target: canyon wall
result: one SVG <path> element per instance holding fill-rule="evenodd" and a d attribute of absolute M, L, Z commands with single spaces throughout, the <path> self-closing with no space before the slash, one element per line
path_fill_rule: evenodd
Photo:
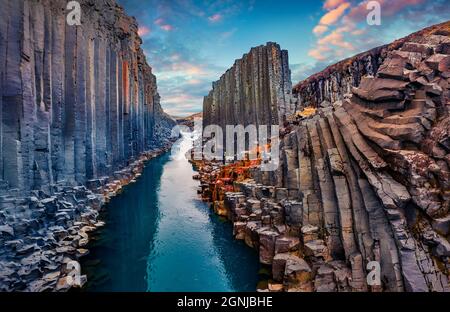
<path fill-rule="evenodd" d="M 316 107 L 323 103 L 332 103 L 338 100 L 342 100 L 345 94 L 351 93 L 351 88 L 359 85 L 362 77 L 368 75 L 374 76 L 386 55 L 389 49 L 389 46 L 382 46 L 360 54 L 354 57 L 350 58 L 328 67 L 323 71 L 315 74 L 294 86 L 293 93 L 299 100 L 299 107 L 312 106 Z"/>
<path fill-rule="evenodd" d="M 55 289 L 57 281 L 60 289 L 71 287 L 62 278 L 66 272 L 61 267 L 67 259 L 76 259 L 86 253 L 87 233 L 97 225 L 97 211 L 105 200 L 134 178 L 142 168 L 142 162 L 154 155 L 148 152 L 168 146 L 171 127 L 175 124 L 161 109 L 156 80 L 142 50 L 136 20 L 130 17 L 112 0 L 81 0 L 81 26 L 68 26 L 67 17 L 71 10 L 66 10 L 67 0 L 0 0 L 2 15 L 0 22 L 0 224 L 0 290 L 42 290 Z"/>
<path fill-rule="evenodd" d="M 1 132 L 2 148 L 0 152 L 0 169 L 2 182 L 10 187 L 28 191 L 47 187 L 60 183 L 84 184 L 89 180 L 111 175 L 118 167 L 125 166 L 129 160 L 152 147 L 155 121 L 164 117 L 161 111 L 155 78 L 140 47 L 141 41 L 137 34 L 137 25 L 135 20 L 123 14 L 123 10 L 112 1 L 81 1 L 82 26 L 69 26 L 66 22 L 68 1 L 16 1 L 2 0 L 1 5 L 4 17 L 1 21 L 0 59 L 1 85 Z"/>
<path fill-rule="evenodd" d="M 200 175 L 204 196 L 213 202 L 214 209 L 229 217 L 233 221 L 235 237 L 258 249 L 261 263 L 272 266 L 272 274 L 265 291 L 450 291 L 450 183 L 450 21 L 420 31 L 385 47 L 381 47 L 334 65 L 302 82 L 294 88 L 302 107 L 314 106 L 318 109 L 309 116 L 300 116 L 290 120 L 281 133 L 280 169 L 272 174 L 276 179 L 267 179 L 267 174 L 258 167 L 224 167 L 214 164 Z M 377 263 L 381 270 L 381 283 L 370 283 L 367 278 L 369 272 L 375 269 L 372 263 Z M 250 170 L 250 178 L 238 179 L 244 170 Z"/>
<path fill-rule="evenodd" d="M 214 125 L 220 125 L 225 132 L 225 125 L 272 125 L 283 124 L 286 115 L 295 112 L 295 103 L 292 97 L 292 86 L 288 61 L 288 54 L 286 50 L 281 50 L 278 44 L 272 43 L 266 45 L 253 48 L 233 65 L 219 80 L 213 83 L 213 88 L 204 99 L 203 108 L 203 126 Z"/>

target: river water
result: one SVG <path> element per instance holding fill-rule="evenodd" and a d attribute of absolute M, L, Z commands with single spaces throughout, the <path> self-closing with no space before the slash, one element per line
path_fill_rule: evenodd
<path fill-rule="evenodd" d="M 231 224 L 216 216 L 197 196 L 198 181 L 191 179 L 194 172 L 192 166 L 183 156 L 193 143 L 190 134 L 183 134 L 183 139 L 174 145 L 175 152 L 162 155 L 148 162 L 141 176 L 136 183 L 126 186 L 123 193 L 113 198 L 101 216 L 106 223 L 105 227 L 95 233 L 89 245 L 90 254 L 82 260 L 83 274 L 88 274 L 88 282 L 84 289 L 88 291 L 150 291 L 155 292 L 196 291 L 255 291 L 258 280 L 258 272 L 259 266 L 257 253 L 241 242 L 233 239 Z"/>

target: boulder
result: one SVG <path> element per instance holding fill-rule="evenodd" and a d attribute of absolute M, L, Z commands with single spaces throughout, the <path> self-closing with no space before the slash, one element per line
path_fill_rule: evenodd
<path fill-rule="evenodd" d="M 301 227 L 303 210 L 302 203 L 297 201 L 290 200 L 286 200 L 282 205 L 284 209 L 284 213 L 286 222 L 286 226 L 287 225 L 293 228 L 297 228 L 299 229 Z"/>
<path fill-rule="evenodd" d="M 450 70 L 450 55 L 440 54 L 435 54 L 431 56 L 424 62 L 431 68 L 431 69 L 440 71 L 441 72 L 445 72 Z"/>
<path fill-rule="evenodd" d="M 433 229 L 440 234 L 444 236 L 446 236 L 450 234 L 450 215 L 442 218 L 434 219 L 433 219 L 431 224 L 432 224 Z"/>
<path fill-rule="evenodd" d="M 304 244 L 305 255 L 308 256 L 312 256 L 316 258 L 320 258 L 326 260 L 330 258 L 329 252 L 328 248 L 323 240 L 318 239 L 316 240 L 312 240 L 305 243 Z"/>
<path fill-rule="evenodd" d="M 275 244 L 275 254 L 291 252 L 296 251 L 299 249 L 300 240 L 298 237 L 284 236 L 279 236 L 281 237 L 277 237 Z"/>
<path fill-rule="evenodd" d="M 392 79 L 385 79 L 370 77 L 363 77 L 359 86 L 352 88 L 352 92 L 356 95 L 362 99 L 369 101 L 375 102 L 394 101 L 399 101 L 404 99 L 404 95 L 402 91 L 404 90 L 408 84 L 408 82 Z"/>
<path fill-rule="evenodd" d="M 271 283 L 269 281 L 268 286 L 268 288 L 270 292 L 281 292 L 285 289 L 284 288 L 283 284 Z"/>
<path fill-rule="evenodd" d="M 250 247 L 255 248 L 257 248 L 259 243 L 258 230 L 261 226 L 261 222 L 254 221 L 250 221 L 246 223 L 245 232 L 245 236 L 244 240 L 246 244 Z"/>
<path fill-rule="evenodd" d="M 303 236 L 303 242 L 305 242 L 305 243 L 310 241 L 317 240 L 318 238 L 319 227 L 309 224 L 305 225 L 301 228 L 302 238 Z"/>
<path fill-rule="evenodd" d="M 299 259 L 298 257 L 289 253 L 279 253 L 274 256 L 272 266 L 272 276 L 275 281 L 282 282 L 284 278 L 287 260 L 290 259 L 294 260 Z"/>
<path fill-rule="evenodd" d="M 269 229 L 265 229 L 263 228 L 262 230 L 258 231 L 259 237 L 259 254 L 260 262 L 268 265 L 272 264 L 272 261 L 275 254 L 275 246 L 277 238 L 279 235 L 278 233 Z"/>
<path fill-rule="evenodd" d="M 322 264 L 317 271 L 314 281 L 314 287 L 315 291 L 320 292 L 333 292 L 337 291 L 337 287 L 335 282 L 334 279 L 334 270 L 332 266 L 327 264 Z"/>
<path fill-rule="evenodd" d="M 246 222 L 234 222 L 233 225 L 233 234 L 236 239 L 240 240 L 244 240 L 246 236 Z"/>
<path fill-rule="evenodd" d="M 12 227 L 8 225 L 0 225 L 0 236 L 6 236 L 13 237 L 14 235 L 14 231 L 13 227 Z"/>
<path fill-rule="evenodd" d="M 313 276 L 312 271 L 306 261 L 300 258 L 296 257 L 297 258 L 290 258 L 286 260 L 285 271 L 285 282 L 288 286 L 288 290 L 289 289 L 297 291 L 302 291 L 309 292 L 313 290 L 313 286 L 312 279 Z"/>

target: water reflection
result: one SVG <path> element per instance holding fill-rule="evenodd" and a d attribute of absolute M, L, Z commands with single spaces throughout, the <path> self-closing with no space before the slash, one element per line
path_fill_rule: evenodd
<path fill-rule="evenodd" d="M 89 281 L 86 289 L 90 291 L 254 291 L 257 283 L 258 260 L 256 253 L 242 243 L 233 239 L 231 225 L 214 215 L 205 204 L 198 199 L 196 191 L 199 182 L 192 180 L 193 171 L 192 167 L 183 156 L 189 148 L 192 138 L 185 135 L 183 140 L 176 146 L 174 155 L 166 154 L 149 162 L 137 183 L 127 187 L 121 195 L 113 199 L 107 208 L 105 218 L 107 225 L 98 234 L 89 247 L 91 254 L 84 259 L 82 265 L 88 275 Z"/>

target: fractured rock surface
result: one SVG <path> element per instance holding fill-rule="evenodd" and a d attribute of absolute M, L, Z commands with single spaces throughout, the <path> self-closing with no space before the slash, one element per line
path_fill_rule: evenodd
<path fill-rule="evenodd" d="M 87 253 L 81 247 L 86 245 L 88 227 L 99 225 L 95 218 L 103 201 L 136 176 L 145 160 L 153 157 L 149 151 L 165 147 L 174 122 L 162 111 L 155 78 L 140 46 L 142 42 L 137 33 L 138 27 L 135 19 L 127 16 L 113 0 L 96 1 L 81 0 L 81 26 L 69 26 L 67 22 L 67 1 L 59 0 L 24 1 L 0 0 L 2 15 L 0 22 L 0 264 L 0 290 L 30 290 L 67 289 L 65 281 L 56 282 L 59 276 L 64 276 L 60 265 Z"/>
<path fill-rule="evenodd" d="M 220 125 L 225 132 L 225 125 L 268 125 L 283 124 L 286 116 L 295 112 L 295 102 L 292 96 L 292 87 L 288 59 L 288 51 L 280 49 L 279 45 L 270 42 L 266 45 L 253 48 L 239 60 L 217 81 L 213 83 L 213 88 L 204 99 L 203 110 L 203 126 L 214 125 Z"/>
<path fill-rule="evenodd" d="M 228 216 L 234 222 L 235 236 L 260 251 L 260 262 L 271 265 L 273 282 L 269 281 L 268 291 L 450 291 L 449 277 L 450 159 L 450 68 L 449 63 L 450 21 L 423 30 L 386 46 L 375 49 L 334 65 L 302 82 L 293 89 L 301 107 L 316 106 L 318 111 L 313 116 L 292 120 L 282 131 L 281 142 L 280 168 L 273 172 L 261 172 L 256 164 L 245 164 L 236 169 L 214 163 L 200 169 L 203 194 L 209 200 L 222 201 Z M 367 264 L 375 260 L 381 265 L 381 285 L 368 285 L 366 277 L 368 273 Z M 222 179 L 224 175 L 233 177 L 234 183 Z M 225 174 L 231 169 L 234 174 Z"/>

